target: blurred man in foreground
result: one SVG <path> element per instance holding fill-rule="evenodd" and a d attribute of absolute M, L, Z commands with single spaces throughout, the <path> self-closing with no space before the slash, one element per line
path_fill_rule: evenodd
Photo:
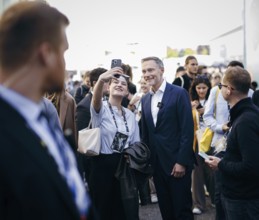
<path fill-rule="evenodd" d="M 69 22 L 66 16 L 44 3 L 28 1 L 15 4 L 4 12 L 0 21 L 0 152 L 0 219 L 20 219 L 24 220 L 37 219 L 57 219 L 68 220 L 85 219 L 88 215 L 90 202 L 83 183 L 78 171 L 74 155 L 60 131 L 46 115 L 42 108 L 41 102 L 45 92 L 59 92 L 63 88 L 65 68 L 64 53 L 68 47 L 65 30 Z"/>

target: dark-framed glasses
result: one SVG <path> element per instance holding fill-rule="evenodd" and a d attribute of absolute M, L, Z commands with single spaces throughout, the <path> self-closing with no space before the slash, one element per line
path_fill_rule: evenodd
<path fill-rule="evenodd" d="M 228 85 L 225 85 L 221 83 L 220 84 L 219 82 L 218 87 L 221 91 L 222 87 L 227 87 L 225 88 L 229 87 L 231 90 L 235 90 L 235 89 Z"/>

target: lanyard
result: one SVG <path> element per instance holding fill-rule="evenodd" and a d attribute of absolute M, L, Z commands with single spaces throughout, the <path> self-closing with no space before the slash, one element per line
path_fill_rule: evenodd
<path fill-rule="evenodd" d="M 118 129 L 118 128 L 114 112 L 111 105 L 109 101 L 107 101 L 109 106 L 109 108 L 112 114 L 115 125 L 117 129 Z M 126 129 L 127 132 L 129 132 L 129 130 L 126 119 L 125 114 L 125 112 L 122 106 L 122 113 Z"/>

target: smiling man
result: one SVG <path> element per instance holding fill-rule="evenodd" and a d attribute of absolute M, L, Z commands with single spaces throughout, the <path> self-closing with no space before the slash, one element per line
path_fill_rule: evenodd
<path fill-rule="evenodd" d="M 192 208 L 191 185 L 191 176 L 194 160 L 194 153 L 192 148 L 193 140 L 193 125 L 192 114 L 189 96 L 185 89 L 179 87 L 168 83 L 163 79 L 164 67 L 163 63 L 158 57 L 147 57 L 142 60 L 142 69 L 143 77 L 151 87 L 152 91 L 142 98 L 142 122 L 143 140 L 149 147 L 151 151 L 151 161 L 154 171 L 154 180 L 157 192 L 159 205 L 162 216 L 164 220 L 180 219 L 193 220 Z"/>

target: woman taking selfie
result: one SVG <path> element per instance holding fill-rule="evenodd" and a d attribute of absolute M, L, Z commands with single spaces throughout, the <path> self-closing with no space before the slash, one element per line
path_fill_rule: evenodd
<path fill-rule="evenodd" d="M 128 109 L 124 108 L 121 104 L 123 97 L 127 96 L 128 92 L 128 77 L 124 73 L 124 65 L 121 67 L 116 67 L 102 74 L 99 78 L 94 88 L 93 96 L 91 105 L 92 125 L 94 127 L 99 127 L 101 130 L 101 146 L 100 155 L 92 158 L 92 171 L 90 175 L 90 181 L 92 186 L 91 193 L 93 200 L 95 206 L 100 215 L 100 220 L 121 220 L 126 218 L 121 197 L 120 184 L 119 180 L 114 177 L 120 160 L 122 151 L 130 146 L 130 144 L 140 141 L 139 134 L 139 128 L 135 119 L 135 115 Z M 109 83 L 109 99 L 105 101 L 102 100 L 103 88 Z"/>

